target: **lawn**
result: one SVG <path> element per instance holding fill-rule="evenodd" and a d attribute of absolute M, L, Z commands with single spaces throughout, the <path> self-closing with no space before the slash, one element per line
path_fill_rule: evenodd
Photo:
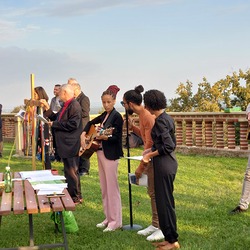
<path fill-rule="evenodd" d="M 245 213 L 231 216 L 228 212 L 236 206 L 240 197 L 243 177 L 247 162 L 246 158 L 206 157 L 194 155 L 185 155 L 177 154 L 179 166 L 175 182 L 175 194 L 179 241 L 183 250 L 212 249 L 221 249 L 225 250 L 232 249 L 248 249 L 250 242 L 250 211 Z M 69 250 L 94 249 L 126 250 L 155 249 L 143 236 L 137 235 L 135 230 L 120 230 L 104 234 L 101 229 L 97 229 L 95 225 L 104 219 L 102 209 L 101 196 L 98 175 L 96 155 L 91 158 L 90 176 L 81 177 L 82 190 L 84 197 L 84 204 L 77 206 L 74 214 L 80 229 L 76 234 L 68 234 Z M 0 249 L 6 247 L 24 246 L 28 244 L 28 215 L 19 215 L 3 216 L 0 234 Z M 145 187 L 132 186 L 133 224 L 145 227 L 150 224 L 150 203 Z M 41 244 L 61 241 L 61 235 L 54 235 L 54 225 L 50 218 L 50 214 L 40 214 L 34 216 L 35 238 L 35 244 Z M 123 225 L 130 225 L 130 211 L 127 175 L 128 169 L 126 159 L 121 159 L 119 169 L 119 179 L 123 208 Z M 31 159 L 20 158 L 13 156 L 10 160 L 11 171 L 32 170 Z M 4 158 L 0 158 L 0 171 L 2 172 L 7 164 L 12 145 L 5 143 L 4 148 Z M 52 163 L 53 168 L 57 168 L 62 175 L 62 163 Z M 142 149 L 131 149 L 131 155 L 139 155 Z M 131 172 L 134 171 L 138 162 L 131 161 Z M 41 163 L 37 160 L 37 169 L 41 169 Z"/>

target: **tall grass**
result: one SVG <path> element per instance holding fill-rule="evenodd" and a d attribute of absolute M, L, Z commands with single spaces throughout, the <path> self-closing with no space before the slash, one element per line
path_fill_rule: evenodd
<path fill-rule="evenodd" d="M 175 182 L 175 196 L 179 238 L 182 250 L 213 249 L 248 249 L 250 244 L 250 212 L 232 216 L 227 213 L 236 206 L 240 197 L 243 177 L 248 159 L 240 158 L 206 157 L 194 155 L 185 156 L 178 153 L 179 167 Z M 84 199 L 84 204 L 78 206 L 74 213 L 80 230 L 75 234 L 68 234 L 69 249 L 75 250 L 90 249 L 132 250 L 142 249 L 146 250 L 155 248 L 142 236 L 137 235 L 135 230 L 120 230 L 109 233 L 103 233 L 101 229 L 97 229 L 95 225 L 103 220 L 103 216 L 96 155 L 91 158 L 90 176 L 81 177 L 81 182 Z M 28 244 L 28 215 L 19 215 L 3 216 L 0 232 L 0 248 L 8 247 L 23 246 Z M 150 202 L 145 188 L 132 185 L 133 224 L 145 227 L 149 225 L 151 220 L 150 207 Z M 35 244 L 41 244 L 61 241 L 61 234 L 54 234 L 54 226 L 49 214 L 39 214 L 34 216 L 34 230 Z M 119 169 L 119 179 L 123 208 L 123 225 L 130 225 L 130 215 L 127 174 L 127 159 L 121 159 Z M 12 156 L 9 164 L 12 171 L 32 170 L 31 159 L 19 158 Z M 7 164 L 12 144 L 4 144 L 4 158 L 0 159 L 0 171 L 2 172 Z M 62 175 L 62 163 L 52 163 L 53 168 L 57 168 Z M 131 155 L 139 155 L 142 149 L 134 149 L 130 151 Z M 135 171 L 138 161 L 131 161 L 131 172 Z M 41 169 L 41 163 L 37 161 L 37 169 Z"/>

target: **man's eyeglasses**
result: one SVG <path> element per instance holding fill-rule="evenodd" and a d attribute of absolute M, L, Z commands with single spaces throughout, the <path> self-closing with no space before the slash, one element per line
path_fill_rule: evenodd
<path fill-rule="evenodd" d="M 128 104 L 123 101 L 121 101 L 120 103 L 124 108 L 125 106 L 125 104 Z"/>

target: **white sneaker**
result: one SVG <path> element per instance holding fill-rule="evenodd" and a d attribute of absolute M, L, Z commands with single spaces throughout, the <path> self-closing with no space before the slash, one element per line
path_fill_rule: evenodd
<path fill-rule="evenodd" d="M 102 231 L 105 232 L 111 232 L 116 230 L 109 227 L 107 227 Z"/>
<path fill-rule="evenodd" d="M 104 228 L 108 226 L 104 223 L 102 222 L 95 225 L 97 226 L 95 227 L 100 228 Z"/>
<path fill-rule="evenodd" d="M 161 230 L 159 229 L 157 229 L 157 230 L 146 238 L 146 240 L 151 241 L 157 241 L 161 240 L 165 238 Z"/>
<path fill-rule="evenodd" d="M 137 232 L 137 234 L 146 236 L 153 233 L 157 230 L 159 229 L 151 225 L 146 228 Z"/>

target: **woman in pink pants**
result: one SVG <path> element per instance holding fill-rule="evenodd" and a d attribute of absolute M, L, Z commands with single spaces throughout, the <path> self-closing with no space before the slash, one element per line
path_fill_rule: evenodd
<path fill-rule="evenodd" d="M 108 232 L 113 231 L 122 227 L 122 210 L 120 193 L 118 181 L 118 170 L 119 158 L 123 156 L 122 145 L 122 137 L 123 119 L 121 115 L 114 107 L 116 100 L 116 94 L 120 89 L 115 85 L 111 85 L 101 96 L 103 107 L 106 110 L 100 115 L 88 122 L 84 129 L 81 137 L 82 141 L 82 147 L 84 149 L 86 140 L 88 139 L 86 135 L 89 131 L 92 125 L 99 125 L 97 129 L 97 136 L 96 138 L 99 143 L 99 147 L 97 151 L 99 174 L 102 196 L 103 207 L 105 218 L 102 222 L 97 224 L 96 227 L 105 229 L 102 232 Z"/>

